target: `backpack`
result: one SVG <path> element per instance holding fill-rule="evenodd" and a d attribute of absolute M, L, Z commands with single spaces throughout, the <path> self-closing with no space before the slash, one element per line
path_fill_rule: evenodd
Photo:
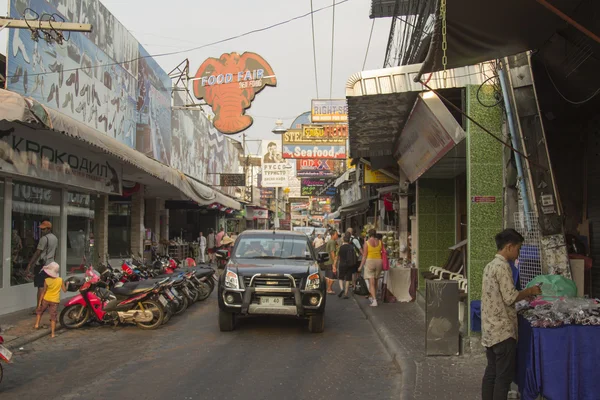
<path fill-rule="evenodd" d="M 358 258 L 356 252 L 357 251 L 345 251 L 345 253 L 346 259 L 344 260 L 346 265 L 353 266 L 357 264 L 358 264 Z M 345 246 L 351 246 L 356 250 L 354 245 L 352 244 L 348 244 Z"/>

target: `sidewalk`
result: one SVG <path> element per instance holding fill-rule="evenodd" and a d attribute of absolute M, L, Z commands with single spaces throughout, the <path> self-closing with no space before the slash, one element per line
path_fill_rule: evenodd
<path fill-rule="evenodd" d="M 354 296 L 355 300 L 371 323 L 388 351 L 402 372 L 402 381 L 401 400 L 429 400 L 433 399 L 458 400 L 480 399 L 481 393 L 481 380 L 485 369 L 486 361 L 484 354 L 446 357 L 441 356 L 431 357 L 425 357 L 425 316 L 424 312 L 417 303 L 380 303 L 378 307 L 370 307 L 368 302 L 363 296 Z"/>
<path fill-rule="evenodd" d="M 1 316 L 0 317 L 0 327 L 2 330 L 0 334 L 4 339 L 4 345 L 12 351 L 50 334 L 51 334 L 49 316 L 49 312 L 45 313 L 42 318 L 41 325 L 46 325 L 46 329 L 41 328 L 37 330 L 33 329 L 35 322 L 36 316 L 32 314 L 35 308 L 30 308 Z M 56 329 L 58 331 L 62 328 L 58 322 Z M 63 308 L 60 306 L 59 311 Z"/>

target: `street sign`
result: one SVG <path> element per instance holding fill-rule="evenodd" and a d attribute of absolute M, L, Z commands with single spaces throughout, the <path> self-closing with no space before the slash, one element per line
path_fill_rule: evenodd
<path fill-rule="evenodd" d="M 241 187 L 246 186 L 245 178 L 245 174 L 220 174 L 220 186 L 222 187 L 239 186 Z"/>

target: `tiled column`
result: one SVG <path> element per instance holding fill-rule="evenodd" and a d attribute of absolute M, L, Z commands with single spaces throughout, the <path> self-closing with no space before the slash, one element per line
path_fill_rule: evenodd
<path fill-rule="evenodd" d="M 165 201 L 156 197 L 151 199 L 146 199 L 145 203 L 146 205 L 146 216 L 145 220 L 146 222 L 146 227 L 151 230 L 157 242 L 159 241 L 162 236 L 161 233 L 161 216 L 164 209 Z"/>
<path fill-rule="evenodd" d="M 131 225 L 131 253 L 136 256 L 143 253 L 143 244 L 145 233 L 144 219 L 145 209 L 144 193 L 145 187 L 140 184 L 140 190 L 134 193 L 132 196 Z"/>
<path fill-rule="evenodd" d="M 471 122 L 467 120 L 467 194 L 468 264 L 467 268 L 469 304 L 473 300 L 481 299 L 482 274 L 484 268 L 493 258 L 496 252 L 494 236 L 503 229 L 503 146 L 487 133 Z M 479 100 L 477 96 L 478 86 L 468 86 L 467 91 L 467 114 L 497 137 L 503 138 L 503 122 L 502 111 L 500 107 L 485 107 L 478 101 L 488 104 L 495 102 L 493 86 L 483 86 L 479 92 Z M 476 202 L 475 197 L 486 197 L 486 202 Z"/>
<path fill-rule="evenodd" d="M 108 216 L 109 204 L 108 195 L 99 195 L 95 203 L 94 226 L 94 257 L 98 257 L 98 262 L 102 263 L 106 263 L 106 256 L 108 252 Z"/>

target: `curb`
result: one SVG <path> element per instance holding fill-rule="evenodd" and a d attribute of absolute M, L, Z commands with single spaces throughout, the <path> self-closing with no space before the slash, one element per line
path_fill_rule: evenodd
<path fill-rule="evenodd" d="M 9 342 L 6 342 L 5 345 L 9 350 L 14 351 L 27 344 L 31 343 L 51 334 L 51 328 L 47 328 L 45 329 L 40 329 L 36 331 L 26 335 L 17 338 Z M 56 328 L 56 332 L 62 331 L 62 326 L 57 324 Z"/>
<path fill-rule="evenodd" d="M 414 392 L 416 384 L 416 365 L 414 361 L 407 358 L 400 346 L 396 342 L 392 333 L 378 317 L 373 312 L 370 306 L 359 301 L 353 296 L 355 302 L 363 312 L 366 318 L 371 324 L 383 345 L 389 354 L 392 360 L 401 373 L 402 381 L 400 392 L 400 400 L 410 400 L 414 399 Z"/>

